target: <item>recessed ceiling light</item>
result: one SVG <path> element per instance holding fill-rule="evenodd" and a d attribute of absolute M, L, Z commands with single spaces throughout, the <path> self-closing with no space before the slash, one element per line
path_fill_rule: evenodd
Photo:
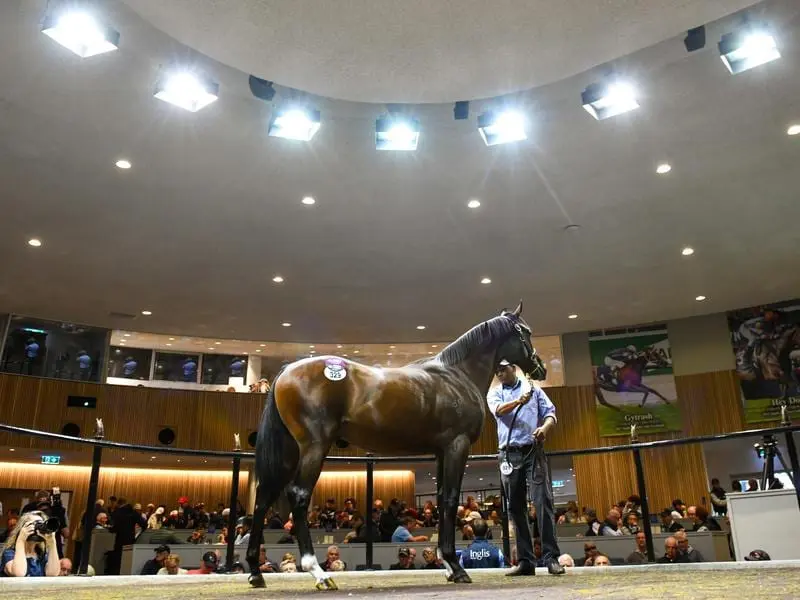
<path fill-rule="evenodd" d="M 314 198 L 310 196 L 307 196 L 302 199 L 302 204 L 307 205 L 314 205 L 316 202 L 315 198 Z"/>
<path fill-rule="evenodd" d="M 437 344 L 433 344 L 432 343 L 431 348 L 438 348 L 438 345 Z"/>
<path fill-rule="evenodd" d="M 218 99 L 219 85 L 202 75 L 186 71 L 163 73 L 157 84 L 155 97 L 161 100 L 182 108 L 191 112 L 195 112 L 214 102 Z"/>
<path fill-rule="evenodd" d="M 256 349 L 257 354 L 258 353 L 262 352 L 262 350 L 260 349 Z"/>
<path fill-rule="evenodd" d="M 311 344 L 313 345 L 309 345 L 309 348 L 313 348 L 311 349 L 315 348 L 315 345 Z"/>
<path fill-rule="evenodd" d="M 151 456 L 151 460 L 157 459 L 156 458 L 156 456 Z"/>
<path fill-rule="evenodd" d="M 145 310 L 141 311 L 141 314 L 145 316 L 151 316 L 152 314 L 152 312 L 148 310 Z"/>
<path fill-rule="evenodd" d="M 683 256 L 689 256 L 693 254 L 695 252 L 693 248 L 688 246 L 683 248 L 681 252 Z"/>
<path fill-rule="evenodd" d="M 662 163 L 657 166 L 656 170 L 657 174 L 664 174 L 669 173 L 672 169 L 671 165 L 667 163 Z"/>
<path fill-rule="evenodd" d="M 317 352 L 314 350 L 310 350 L 309 352 L 310 354 L 314 354 Z"/>
<path fill-rule="evenodd" d="M 486 285 L 491 284 L 491 279 L 487 277 L 485 277 L 481 279 L 480 283 Z"/>
<path fill-rule="evenodd" d="M 431 351 L 428 351 L 429 356 L 430 355 L 432 355 L 435 353 Z"/>
<path fill-rule="evenodd" d="M 216 340 L 215 345 L 220 345 L 223 343 L 219 341 L 217 341 Z"/>
<path fill-rule="evenodd" d="M 787 134 L 791 136 L 794 136 L 800 134 L 800 124 L 795 124 L 790 126 L 787 130 Z"/>
<path fill-rule="evenodd" d="M 567 317 L 570 319 L 577 319 L 578 317 L 578 315 L 576 314 L 571 314 Z"/>
<path fill-rule="evenodd" d="M 415 329 L 422 330 L 426 329 L 426 326 L 424 325 L 418 325 Z"/>
<path fill-rule="evenodd" d="M 130 337 L 131 335 L 130 333 L 126 333 L 125 335 L 124 333 L 124 337 Z"/>
<path fill-rule="evenodd" d="M 284 282 L 284 278 L 282 276 L 278 275 L 276 275 L 276 276 L 272 278 L 272 281 L 276 283 L 282 283 Z"/>
<path fill-rule="evenodd" d="M 390 349 L 394 349 L 397 347 L 394 345 L 390 345 Z"/>
<path fill-rule="evenodd" d="M 132 166 L 131 162 L 127 160 L 119 160 L 117 161 L 116 161 L 115 165 L 120 169 L 126 170 L 131 168 Z"/>
<path fill-rule="evenodd" d="M 341 355 L 345 357 L 346 357 L 349 355 L 345 353 L 346 354 Z"/>
<path fill-rule="evenodd" d="M 283 322 L 282 325 L 284 327 L 291 327 L 291 323 L 289 322 Z"/>
<path fill-rule="evenodd" d="M 471 209 L 475 209 L 480 207 L 482 203 L 478 200 L 476 199 L 472 199 L 467 203 L 467 207 Z"/>
<path fill-rule="evenodd" d="M 392 352 L 388 352 L 387 355 L 388 356 L 392 356 L 393 354 Z"/>
<path fill-rule="evenodd" d="M 172 345 L 171 343 L 167 343 L 164 345 L 168 346 L 172 346 Z"/>
<path fill-rule="evenodd" d="M 215 348 L 213 347 L 209 347 L 208 350 L 215 350 Z"/>
<path fill-rule="evenodd" d="M 174 337 L 170 337 L 169 339 L 170 341 L 174 341 L 175 339 Z"/>
<path fill-rule="evenodd" d="M 701 295 L 697 295 L 699 296 L 696 296 L 695 300 L 699 302 L 706 300 L 706 296 Z"/>
<path fill-rule="evenodd" d="M 15 452 L 15 448 L 9 448 L 10 453 L 11 452 Z"/>
<path fill-rule="evenodd" d="M 42 26 L 42 32 L 49 37 L 82 58 L 86 58 L 118 49 L 119 39 L 119 32 L 97 21 L 89 14 L 82 11 L 70 10 L 58 15 L 50 15 L 46 17 Z"/>
<path fill-rule="evenodd" d="M 42 247 L 42 243 L 39 239 L 35 238 L 31 238 L 33 239 L 28 240 L 28 245 L 29 245 L 33 247 Z"/>
<path fill-rule="evenodd" d="M 262 344 L 264 343 L 260 344 L 260 347 L 266 347 L 266 344 Z"/>
<path fill-rule="evenodd" d="M 354 354 L 358 354 L 360 351 L 358 350 L 354 350 Z"/>
<path fill-rule="evenodd" d="M 479 477 L 479 481 L 483 481 L 483 477 Z"/>

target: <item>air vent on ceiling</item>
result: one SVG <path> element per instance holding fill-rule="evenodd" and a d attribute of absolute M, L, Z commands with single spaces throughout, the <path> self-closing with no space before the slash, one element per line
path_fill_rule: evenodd
<path fill-rule="evenodd" d="M 110 317 L 118 319 L 135 319 L 136 315 L 132 314 L 117 312 L 113 312 L 113 311 L 109 313 Z"/>

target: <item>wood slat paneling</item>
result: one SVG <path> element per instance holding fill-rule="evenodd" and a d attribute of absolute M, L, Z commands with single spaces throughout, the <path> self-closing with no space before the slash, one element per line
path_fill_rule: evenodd
<path fill-rule="evenodd" d="M 675 380 L 677 394 L 680 399 L 684 432 L 686 436 L 695 436 L 733 432 L 745 429 L 740 383 L 734 371 L 721 371 L 692 375 L 677 376 Z"/>

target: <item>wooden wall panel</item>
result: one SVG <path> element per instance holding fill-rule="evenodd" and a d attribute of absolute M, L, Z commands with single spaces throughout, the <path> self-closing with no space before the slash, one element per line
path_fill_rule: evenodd
<path fill-rule="evenodd" d="M 733 432 L 745 429 L 740 383 L 734 371 L 721 371 L 692 375 L 676 376 L 675 380 L 677 393 L 681 406 L 684 432 L 686 436 L 695 436 Z"/>
<path fill-rule="evenodd" d="M 366 505 L 366 475 L 364 471 L 331 471 L 322 473 L 314 492 L 311 503 L 322 505 L 329 498 L 335 498 L 337 507 L 342 507 L 346 497 L 355 497 L 357 506 L 362 511 Z M 412 507 L 415 500 L 415 473 L 411 470 L 375 470 L 374 475 L 374 498 L 383 500 L 386 506 L 393 497 L 405 501 Z"/>

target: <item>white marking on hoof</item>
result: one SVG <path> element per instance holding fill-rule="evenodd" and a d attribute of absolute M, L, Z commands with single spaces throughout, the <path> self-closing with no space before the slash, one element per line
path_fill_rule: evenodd
<path fill-rule="evenodd" d="M 301 559 L 301 565 L 304 571 L 309 572 L 315 579 L 317 584 L 324 584 L 327 588 L 326 580 L 330 579 L 330 575 L 324 571 L 322 569 L 314 555 L 303 555 Z"/>
<path fill-rule="evenodd" d="M 441 549 L 437 548 L 437 556 L 439 560 L 443 562 L 446 572 L 446 574 L 448 578 L 452 576 L 453 574 L 453 570 L 450 565 L 447 561 L 443 560 L 443 555 L 441 551 Z"/>

